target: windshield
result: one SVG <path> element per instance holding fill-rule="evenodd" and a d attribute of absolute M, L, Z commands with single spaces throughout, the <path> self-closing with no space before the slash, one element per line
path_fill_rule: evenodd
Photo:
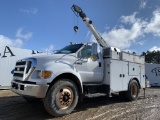
<path fill-rule="evenodd" d="M 78 52 L 76 51 L 81 48 L 83 45 L 84 44 L 72 44 L 74 45 L 69 45 L 56 52 L 55 54 L 66 54 Z"/>

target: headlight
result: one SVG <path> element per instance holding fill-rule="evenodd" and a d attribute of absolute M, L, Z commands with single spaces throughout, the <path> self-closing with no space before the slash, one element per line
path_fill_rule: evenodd
<path fill-rule="evenodd" d="M 51 71 L 38 71 L 38 75 L 37 76 L 38 78 L 42 78 L 46 79 L 51 77 L 52 73 Z"/>

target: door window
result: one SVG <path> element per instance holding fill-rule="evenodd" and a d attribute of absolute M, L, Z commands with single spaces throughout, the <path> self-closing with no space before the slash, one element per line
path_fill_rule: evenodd
<path fill-rule="evenodd" d="M 91 55 L 91 51 L 92 47 L 88 45 L 86 45 L 78 54 L 78 58 L 86 58 L 86 59 L 90 57 Z"/>

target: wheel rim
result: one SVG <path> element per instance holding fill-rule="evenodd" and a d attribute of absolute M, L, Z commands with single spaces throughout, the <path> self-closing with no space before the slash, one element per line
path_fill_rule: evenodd
<path fill-rule="evenodd" d="M 71 88 L 67 87 L 64 87 L 60 88 L 56 95 L 56 100 L 55 98 L 56 102 L 56 106 L 60 109 L 66 109 L 70 106 L 73 101 L 73 90 Z"/>
<path fill-rule="evenodd" d="M 138 88 L 136 84 L 133 84 L 132 87 L 132 96 L 135 97 L 136 97 L 138 92 Z"/>

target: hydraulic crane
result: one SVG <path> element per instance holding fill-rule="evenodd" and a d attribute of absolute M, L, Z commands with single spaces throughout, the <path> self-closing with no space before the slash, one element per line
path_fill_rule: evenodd
<path fill-rule="evenodd" d="M 109 47 L 109 46 L 99 33 L 98 33 L 96 29 L 93 25 L 91 20 L 90 20 L 79 6 L 75 5 L 74 4 L 71 8 L 75 14 L 76 16 L 80 16 L 82 19 L 84 23 L 85 21 L 85 23 L 91 31 L 96 39 L 100 46 L 104 49 L 108 47 Z M 78 27 L 76 25 L 74 28 L 76 32 L 78 28 Z"/>

